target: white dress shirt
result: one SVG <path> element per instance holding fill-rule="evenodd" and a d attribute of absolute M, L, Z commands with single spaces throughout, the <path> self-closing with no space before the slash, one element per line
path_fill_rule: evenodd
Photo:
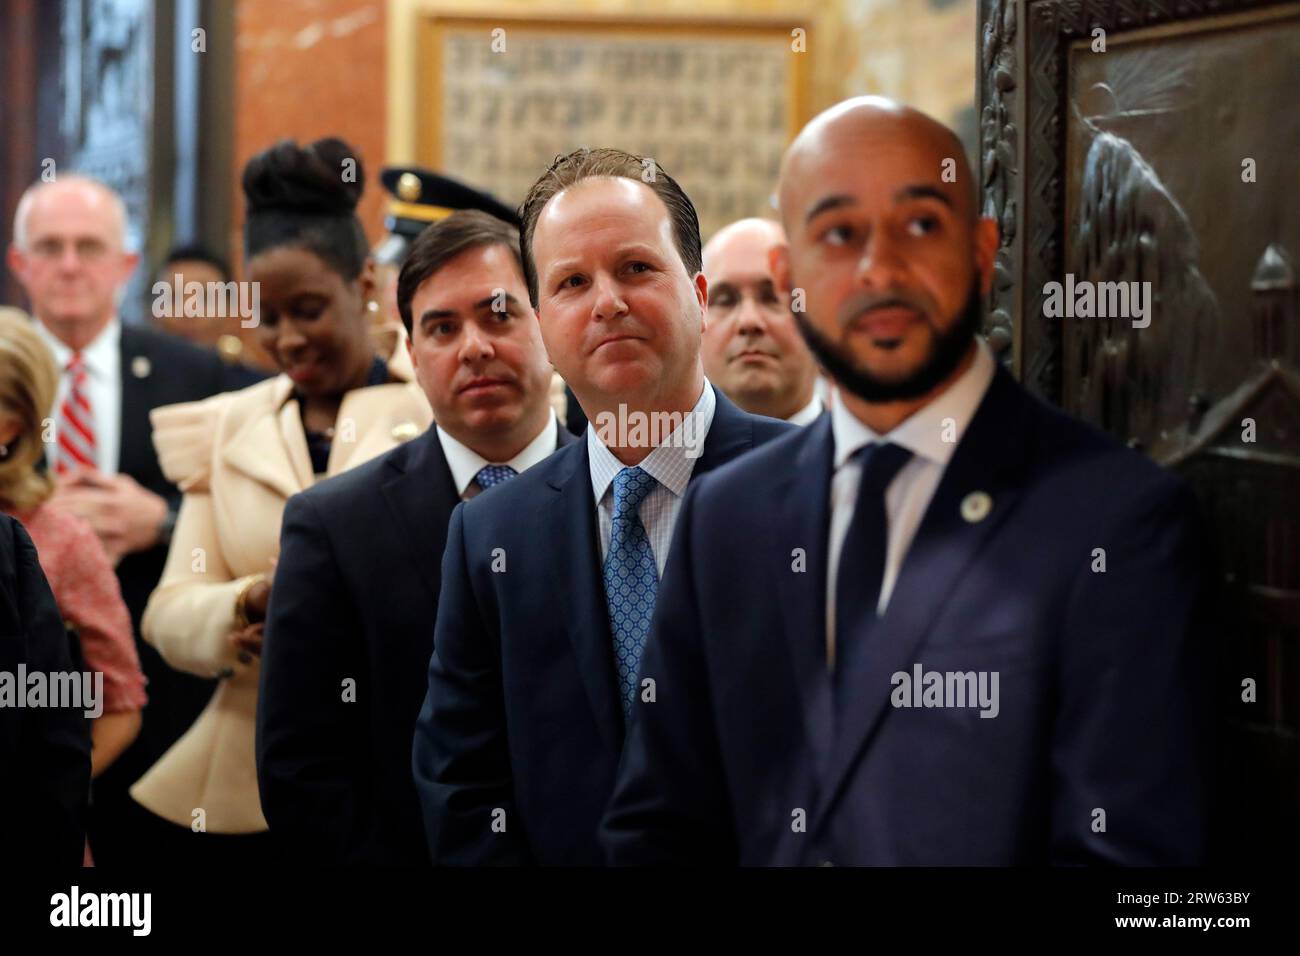
<path fill-rule="evenodd" d="M 854 416 L 835 393 L 830 408 L 834 452 L 831 488 L 826 591 L 827 660 L 833 667 L 834 657 L 836 575 L 843 544 L 855 508 L 861 477 L 861 462 L 853 457 L 862 447 L 879 441 L 896 444 L 913 453 L 885 490 L 885 505 L 888 524 L 887 553 L 876 612 L 883 615 L 905 556 L 953 453 L 992 381 L 996 362 L 982 338 L 977 338 L 976 356 L 969 368 L 943 393 L 881 437 Z"/>
<path fill-rule="evenodd" d="M 716 399 L 712 385 L 706 379 L 700 398 L 678 427 L 670 432 L 638 465 L 656 480 L 656 484 L 641 503 L 638 515 L 647 534 L 661 579 L 663 574 L 673 531 L 683 497 L 710 428 L 716 409 Z M 612 482 L 624 466 L 596 435 L 599 429 L 589 423 L 586 432 L 592 488 L 598 514 L 602 564 L 607 554 L 612 530 L 613 502 Z"/>
<path fill-rule="evenodd" d="M 786 419 L 789 423 L 799 426 L 806 426 L 816 420 L 825 411 L 825 406 L 820 395 L 814 391 L 811 401 L 802 409 Z"/>
<path fill-rule="evenodd" d="M 467 500 L 479 492 L 474 482 L 479 470 L 492 464 L 509 466 L 519 473 L 540 462 L 557 449 L 557 419 L 552 409 L 546 424 L 533 440 L 513 458 L 505 462 L 490 462 L 436 425 L 437 434 L 458 492 L 462 500 Z"/>
<path fill-rule="evenodd" d="M 92 412 L 92 425 L 95 437 L 95 457 L 98 470 L 105 474 L 116 474 L 119 468 L 122 399 L 121 392 L 121 327 L 117 317 L 113 317 L 97 337 L 80 351 L 87 370 L 87 390 Z M 57 432 L 59 411 L 71 385 L 67 368 L 74 352 L 37 320 L 33 320 L 34 328 L 52 352 L 59 374 L 59 383 L 50 417 L 53 421 L 51 440 L 46 447 L 47 460 L 53 473 L 58 437 Z"/>

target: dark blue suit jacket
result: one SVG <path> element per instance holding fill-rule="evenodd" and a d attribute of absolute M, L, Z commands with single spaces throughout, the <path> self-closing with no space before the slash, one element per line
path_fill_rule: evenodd
<path fill-rule="evenodd" d="M 456 508 L 449 528 L 428 693 L 416 729 L 413 762 L 431 854 L 439 864 L 601 864 L 597 828 L 612 787 L 623 744 L 624 730 L 602 579 L 597 517 L 585 440 L 560 451 L 522 475 Z M 691 480 L 787 431 L 793 426 L 744 413 L 717 391 L 717 409 Z"/>
<path fill-rule="evenodd" d="M 826 550 L 833 441 L 829 416 L 694 484 L 683 505 L 640 676 L 657 681 L 657 701 L 636 704 L 624 762 L 601 836 L 614 863 L 685 862 L 768 864 L 1182 864 L 1200 860 L 1204 844 L 1204 656 L 1193 627 L 1200 570 L 1190 492 L 1178 478 L 1032 397 L 1000 368 L 941 479 L 853 682 L 859 690 L 837 731 L 825 661 Z M 893 675 L 920 663 L 926 672 L 999 672 L 999 713 L 983 719 L 977 707 L 905 708 L 892 706 Z M 960 503 L 976 490 L 989 494 L 993 507 L 981 521 L 964 520 Z M 1105 551 L 1105 572 L 1093 571 L 1097 547 Z M 807 552 L 806 571 L 797 571 L 796 548 Z"/>
<path fill-rule="evenodd" d="M 449 519 L 460 499 L 435 427 L 421 436 L 355 468 L 320 483 L 288 500 L 283 520 L 280 553 L 269 610 L 260 678 L 257 730 L 258 782 L 263 811 L 277 838 L 300 860 L 334 864 L 427 865 L 428 858 L 410 764 L 414 723 L 426 692 L 443 552 Z M 560 447 L 576 441 L 566 429 L 556 426 Z M 344 700 L 343 680 L 355 680 L 355 699 Z"/>

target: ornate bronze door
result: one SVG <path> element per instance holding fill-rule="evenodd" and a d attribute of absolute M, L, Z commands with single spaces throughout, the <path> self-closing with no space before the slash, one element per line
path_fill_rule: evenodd
<path fill-rule="evenodd" d="M 1188 477 L 1203 505 L 1217 573 L 1214 619 L 1217 762 L 1216 856 L 1222 860 L 1283 859 L 1300 847 L 1300 323 L 1295 278 L 1300 232 L 1296 187 L 1300 129 L 1295 97 L 1300 59 L 1300 3 L 1236 0 L 981 0 L 979 37 L 982 189 L 985 213 L 998 220 L 1003 235 L 985 329 L 990 341 L 1030 388 Z M 1096 301 L 1072 295 L 1087 285 Z M 1052 296 L 1069 298 L 1066 315 Z"/>

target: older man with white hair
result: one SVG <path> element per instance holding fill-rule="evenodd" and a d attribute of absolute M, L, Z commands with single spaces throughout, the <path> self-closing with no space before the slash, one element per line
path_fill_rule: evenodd
<path fill-rule="evenodd" d="M 825 408 L 817 388 L 817 365 L 800 334 L 791 311 L 791 295 L 776 287 L 770 265 L 771 252 L 786 242 L 780 223 L 760 218 L 747 218 L 727 225 L 717 232 L 703 248 L 703 271 L 708 283 L 707 319 L 700 349 L 706 375 L 744 410 L 806 426 L 821 415 Z"/>
<path fill-rule="evenodd" d="M 119 581 L 137 633 L 144 606 L 161 573 L 180 493 L 163 478 L 152 445 L 148 413 L 157 406 L 195 400 L 251 383 L 247 371 L 226 365 L 216 354 L 139 326 L 123 324 L 117 305 L 140 256 L 127 245 L 127 211 L 120 197 L 104 184 L 84 175 L 60 174 L 54 181 L 34 183 L 23 195 L 17 207 L 7 264 L 27 293 L 38 330 L 54 356 L 60 375 L 46 460 L 59 485 L 54 502 L 89 521 L 117 566 Z M 150 699 L 136 743 L 96 781 L 91 826 L 98 863 L 138 860 L 158 845 L 140 829 L 148 818 L 130 803 L 126 789 L 193 721 L 211 694 L 212 683 L 171 670 L 151 647 L 137 640 L 137 647 L 149 684 Z"/>

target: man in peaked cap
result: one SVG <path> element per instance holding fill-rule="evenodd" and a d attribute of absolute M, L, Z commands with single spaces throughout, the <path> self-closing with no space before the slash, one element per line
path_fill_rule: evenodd
<path fill-rule="evenodd" d="M 415 237 L 429 225 L 461 209 L 479 209 L 518 227 L 516 212 L 492 196 L 453 179 L 420 167 L 388 166 L 381 171 L 381 183 L 391 197 L 385 216 L 385 227 L 389 233 L 374 250 L 375 263 L 400 267 Z"/>
<path fill-rule="evenodd" d="M 381 184 L 391 197 L 385 212 L 384 224 L 387 233 L 372 252 L 383 304 L 374 321 L 384 326 L 401 324 L 396 298 L 397 276 L 415 238 L 430 224 L 442 220 L 457 210 L 479 209 L 499 218 L 518 228 L 518 217 L 512 209 L 489 194 L 473 188 L 456 180 L 417 166 L 387 166 L 380 173 Z"/>

